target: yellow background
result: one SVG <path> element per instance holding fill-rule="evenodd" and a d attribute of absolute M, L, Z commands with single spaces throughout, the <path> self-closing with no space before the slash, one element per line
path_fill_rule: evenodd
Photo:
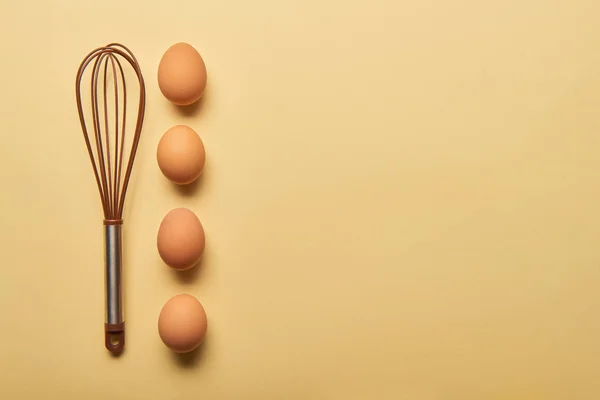
<path fill-rule="evenodd" d="M 1 228 L 0 311 L 0 399 L 19 399 L 384 399 L 433 400 L 531 399 L 592 400 L 600 398 L 600 11 L 597 0 L 416 0 L 96 1 L 1 2 L 0 8 L 0 123 Z M 125 278 L 126 354 L 112 359 L 103 346 L 103 252 L 101 208 L 75 109 L 74 79 L 77 66 L 89 50 L 119 40 L 135 51 L 147 80 L 147 116 L 125 210 Z M 165 48 L 178 41 L 191 42 L 204 57 L 210 78 L 205 98 L 199 108 L 181 112 L 161 97 L 156 80 L 157 65 Z M 156 251 L 156 230 L 167 211 L 180 205 L 195 210 L 205 227 L 208 245 L 202 267 L 180 277 L 164 266 Z M 206 306 L 210 329 L 203 349 L 188 357 L 174 357 L 157 337 L 157 316 L 166 299 L 180 292 L 192 293 Z M 208 155 L 203 180 L 192 189 L 178 191 L 160 174 L 154 153 L 163 131 L 184 122 L 200 133 Z"/>

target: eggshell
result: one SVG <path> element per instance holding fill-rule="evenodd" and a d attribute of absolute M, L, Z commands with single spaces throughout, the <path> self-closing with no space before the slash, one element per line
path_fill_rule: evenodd
<path fill-rule="evenodd" d="M 192 268 L 200 260 L 205 248 L 205 234 L 202 226 L 197 216 L 190 210 L 186 208 L 177 208 L 170 211 L 163 219 L 158 230 L 157 241 L 158 252 L 163 261 L 169 266 L 177 270 L 186 270 Z"/>
<path fill-rule="evenodd" d="M 206 158 L 204 145 L 199 135 L 190 127 L 183 125 L 177 125 L 166 131 L 159 142 L 157 150 L 157 159 L 159 167 L 164 176 L 176 184 L 182 185 L 191 183 L 197 179 L 201 174 L 204 167 Z"/>
<path fill-rule="evenodd" d="M 188 294 L 179 294 L 168 300 L 164 305 L 159 315 L 158 322 L 158 327 L 159 335 L 164 344 L 172 350 L 178 353 L 184 353 L 192 351 L 198 347 L 204 340 L 207 330 L 207 319 L 205 311 L 200 302 L 194 297 Z"/>
<path fill-rule="evenodd" d="M 189 105 L 194 103 L 202 97 L 207 83 L 207 73 L 205 64 L 203 59 L 195 48 L 189 44 L 181 42 L 173 45 L 165 52 L 160 61 L 158 68 L 158 81 L 159 87 L 162 93 L 168 100 L 177 105 Z"/>

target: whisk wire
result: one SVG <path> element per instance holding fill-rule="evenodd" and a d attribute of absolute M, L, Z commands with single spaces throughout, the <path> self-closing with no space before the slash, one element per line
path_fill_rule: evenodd
<path fill-rule="evenodd" d="M 124 147 L 126 132 L 125 128 L 126 124 L 126 115 L 125 110 L 127 102 L 127 94 L 125 76 L 123 71 L 123 67 L 118 59 L 116 59 L 121 75 L 122 79 L 123 95 L 123 108 L 122 129 L 120 153 L 118 147 L 118 141 L 117 146 L 115 153 L 118 157 L 119 161 L 118 166 L 116 187 L 120 187 L 121 183 L 121 178 L 123 161 Z M 115 189 L 115 204 L 118 204 L 119 199 L 118 198 L 117 192 Z"/>
<path fill-rule="evenodd" d="M 132 52 L 123 45 L 112 43 L 107 46 L 96 49 L 89 53 L 81 64 L 77 74 L 76 85 L 77 107 L 86 145 L 100 195 L 105 218 L 107 222 L 115 223 L 121 220 L 124 206 L 125 198 L 139 142 L 144 117 L 145 103 L 145 86 L 140 67 Z M 139 92 L 138 115 L 126 168 L 124 166 L 126 129 L 127 88 L 124 69 L 119 57 L 125 60 L 133 68 L 139 83 Z M 81 91 L 81 81 L 86 69 L 92 63 L 91 96 L 91 105 L 93 136 L 92 141 L 83 110 Z M 114 95 L 114 132 L 110 132 L 109 87 L 109 71 L 112 72 Z M 119 93 L 119 83 L 121 84 L 122 98 L 121 104 Z M 110 155 L 114 148 L 114 156 Z"/>
<path fill-rule="evenodd" d="M 114 213 L 113 198 L 112 194 L 113 192 L 113 184 L 110 151 L 110 143 L 109 126 L 107 80 L 108 72 L 108 66 L 109 62 L 112 58 L 112 54 L 106 54 L 104 58 L 103 90 L 104 122 L 104 133 L 106 148 L 106 162 L 108 182 L 108 194 L 109 192 L 108 201 L 109 209 L 112 215 Z M 116 143 L 118 140 L 118 131 L 115 131 Z M 115 114 L 115 118 L 118 118 L 118 108 Z M 116 89 L 114 95 L 118 98 Z M 113 80 L 116 81 L 116 77 L 115 75 Z"/>
<path fill-rule="evenodd" d="M 91 90 L 91 98 L 94 135 L 96 146 L 97 161 L 99 165 L 100 176 L 102 184 L 102 200 L 109 215 L 111 214 L 110 204 L 108 200 L 107 173 L 105 163 L 105 157 L 103 145 L 102 130 L 98 98 L 98 80 L 100 72 L 99 67 L 105 57 L 105 53 L 100 53 L 98 58 L 95 59 L 92 73 Z"/>
<path fill-rule="evenodd" d="M 117 212 L 120 219 L 123 211 L 124 203 L 129 181 L 130 179 L 137 150 L 145 113 L 145 91 L 143 78 L 135 57 L 130 60 L 138 67 L 135 70 L 138 76 L 140 83 L 140 99 L 138 107 L 138 117 L 136 125 L 132 147 L 125 175 L 120 197 L 119 207 Z"/>

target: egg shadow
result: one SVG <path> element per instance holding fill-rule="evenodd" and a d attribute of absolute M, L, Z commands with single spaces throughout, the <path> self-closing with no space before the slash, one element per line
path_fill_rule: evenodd
<path fill-rule="evenodd" d="M 204 173 L 202 173 L 196 180 L 190 183 L 185 185 L 181 185 L 173 184 L 176 191 L 179 195 L 186 197 L 191 197 L 196 195 L 200 191 L 203 186 L 204 178 Z"/>
<path fill-rule="evenodd" d="M 183 368 L 189 369 L 193 369 L 199 366 L 200 362 L 205 358 L 206 348 L 206 338 L 197 348 L 190 352 L 185 353 L 181 353 L 171 352 L 174 360 L 176 364 Z"/>
<path fill-rule="evenodd" d="M 204 271 L 204 264 L 205 256 L 204 253 L 200 261 L 191 268 L 183 271 L 173 270 L 175 276 L 179 283 L 187 285 L 193 284 L 198 281 L 199 278 Z"/>
<path fill-rule="evenodd" d="M 201 98 L 197 101 L 189 105 L 182 106 L 171 103 L 172 106 L 180 116 L 191 117 L 200 117 L 203 111 L 207 92 L 208 90 L 208 85 L 205 89 L 204 93 Z"/>

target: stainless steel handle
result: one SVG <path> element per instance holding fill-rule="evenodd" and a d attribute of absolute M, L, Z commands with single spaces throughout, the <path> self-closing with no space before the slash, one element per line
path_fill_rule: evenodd
<path fill-rule="evenodd" d="M 108 350 L 115 354 L 122 353 L 125 343 L 121 285 L 122 279 L 122 224 L 107 224 L 105 227 L 105 283 L 106 292 L 105 301 L 106 310 L 105 331 L 105 344 Z"/>

